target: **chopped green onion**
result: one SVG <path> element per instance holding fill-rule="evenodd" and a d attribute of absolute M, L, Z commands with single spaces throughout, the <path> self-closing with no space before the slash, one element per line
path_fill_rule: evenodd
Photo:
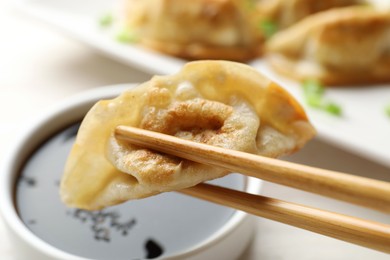
<path fill-rule="evenodd" d="M 322 107 L 322 103 L 323 103 L 322 97 L 318 96 L 306 96 L 306 102 L 309 106 L 317 108 L 321 108 Z"/>
<path fill-rule="evenodd" d="M 262 32 L 266 39 L 268 39 L 271 37 L 277 32 L 278 28 L 277 24 L 274 22 L 267 20 L 262 20 L 259 25 L 261 32 Z"/>
<path fill-rule="evenodd" d="M 133 31 L 128 29 L 124 29 L 116 35 L 117 42 L 118 41 L 122 43 L 133 43 L 137 41 L 137 38 Z"/>
<path fill-rule="evenodd" d="M 322 85 L 318 80 L 314 79 L 308 79 L 303 82 L 303 88 L 306 96 L 307 95 L 314 96 L 318 96 L 322 97 L 325 91 L 324 87 Z"/>
<path fill-rule="evenodd" d="M 304 94 L 306 102 L 309 106 L 314 108 L 321 109 L 333 115 L 339 116 L 342 114 L 342 110 L 340 106 L 334 102 L 328 101 L 324 99 L 325 89 L 321 83 L 317 80 L 313 79 L 307 79 L 309 80 L 305 80 L 302 84 Z"/>
<path fill-rule="evenodd" d="M 385 112 L 388 117 L 390 117 L 390 104 L 388 104 L 385 108 Z"/>
<path fill-rule="evenodd" d="M 332 102 L 328 103 L 324 106 L 324 108 L 325 110 L 331 114 L 338 116 L 340 116 L 342 112 L 342 110 L 340 106 L 339 105 Z"/>
<path fill-rule="evenodd" d="M 306 103 L 310 106 L 312 107 L 321 108 L 323 105 L 323 97 L 324 89 L 320 82 L 318 80 L 312 79 L 308 79 L 303 82 L 302 87 L 303 85 L 304 94 L 306 99 Z"/>
<path fill-rule="evenodd" d="M 99 19 L 99 22 L 100 26 L 105 27 L 107 27 L 111 25 L 113 21 L 113 17 L 112 14 L 108 13 L 109 14 L 106 14 Z"/>

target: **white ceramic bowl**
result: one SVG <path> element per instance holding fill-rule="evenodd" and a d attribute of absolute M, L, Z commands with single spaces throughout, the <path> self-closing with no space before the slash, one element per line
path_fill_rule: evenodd
<path fill-rule="evenodd" d="M 0 211 L 9 230 L 9 235 L 18 253 L 17 259 L 95 259 L 92 257 L 75 253 L 57 246 L 45 237 L 36 234 L 34 223 L 28 223 L 23 217 L 23 210 L 17 210 L 19 180 L 21 179 L 20 175 L 28 165 L 27 161 L 40 149 L 42 143 L 48 140 L 60 131 L 74 123 L 79 122 L 89 109 L 97 100 L 111 98 L 117 95 L 126 88 L 133 87 L 135 85 L 123 85 L 100 88 L 85 92 L 66 100 L 44 114 L 27 122 L 21 133 L 17 135 L 16 141 L 1 165 L 0 186 L 2 193 L 0 197 Z M 239 257 L 250 242 L 254 231 L 252 218 L 243 212 L 227 209 L 232 211 L 227 219 L 214 230 L 192 244 L 181 248 L 177 248 L 171 252 L 163 253 L 159 258 L 170 259 L 235 259 Z M 189 197 L 177 199 L 179 195 L 165 195 L 176 204 L 176 200 L 192 200 L 193 206 L 213 210 L 218 207 L 222 210 L 227 210 L 226 208 L 197 200 Z M 243 180 L 244 185 L 243 189 L 252 193 L 258 193 L 261 186 L 261 181 L 240 176 Z M 200 214 L 200 219 L 181 223 L 191 229 L 201 229 L 203 222 L 207 220 Z M 70 233 L 70 237 L 65 241 L 72 241 L 82 245 L 85 239 L 80 235 L 72 236 L 72 228 L 67 228 L 63 234 Z M 43 215 L 55 218 L 58 210 L 57 206 L 48 206 Z M 110 244 L 99 241 L 89 245 L 89 251 L 94 250 L 94 246 L 110 248 Z M 151 223 L 144 223 L 140 222 L 139 226 L 135 229 L 138 234 L 142 234 L 143 230 L 150 227 Z M 56 233 L 55 228 L 64 225 L 59 222 L 49 231 L 50 236 L 57 236 L 63 238 L 62 233 Z M 170 241 L 171 244 L 180 244 L 179 242 L 186 241 L 187 236 L 173 238 L 177 241 Z M 162 214 L 167 216 L 180 214 L 181 210 L 165 212 L 163 208 Z M 139 259 L 141 256 L 133 256 L 130 251 L 127 259 Z M 34 213 L 39 213 L 41 208 L 37 206 Z M 114 254 L 109 259 L 120 259 Z M 137 207 L 129 202 L 128 207 L 132 205 L 137 211 Z M 180 231 L 173 228 L 172 234 Z M 120 239 L 128 239 L 132 234 Z M 100 256 L 101 260 L 109 257 Z M 51 161 L 47 161 L 47 165 L 51 165 Z M 42 194 L 50 198 L 51 195 Z M 38 226 L 44 224 L 42 220 Z M 26 194 L 27 201 L 30 195 Z M 154 236 L 164 235 L 160 233 Z M 77 230 L 83 228 L 78 226 Z"/>

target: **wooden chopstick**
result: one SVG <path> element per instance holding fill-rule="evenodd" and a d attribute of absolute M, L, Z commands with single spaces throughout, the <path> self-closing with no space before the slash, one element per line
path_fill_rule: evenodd
<path fill-rule="evenodd" d="M 390 225 L 375 222 L 321 210 L 258 195 L 251 194 L 203 183 L 196 186 L 181 190 L 178 192 L 188 195 L 233 208 L 255 215 L 283 223 L 341 240 L 373 249 L 384 252 L 390 253 Z"/>
<path fill-rule="evenodd" d="M 385 212 L 390 214 L 390 183 L 333 171 L 306 166 L 238 151 L 230 150 L 201 143 L 194 142 L 163 134 L 133 127 L 123 126 L 118 126 L 115 130 L 116 137 L 127 141 L 131 143 L 183 158 L 193 161 L 218 167 L 268 181 L 288 186 L 344 201 L 350 202 L 362 206 Z"/>
<path fill-rule="evenodd" d="M 203 183 L 179 191 L 181 193 L 240 210 L 255 215 L 331 237 L 387 253 L 390 253 L 390 225 L 370 221 L 283 201 Z M 202 163 L 224 168 L 242 173 L 244 169 L 246 175 L 256 177 L 265 175 L 269 179 L 276 179 L 281 161 L 193 142 L 162 134 L 132 127 L 118 126 L 115 131 L 116 136 L 133 144 L 139 145 L 159 151 Z M 303 189 L 328 196 L 327 189 L 332 189 L 335 181 L 336 190 L 340 193 L 340 186 L 346 185 L 352 178 L 352 184 L 355 188 L 368 180 L 370 189 L 374 188 L 381 189 L 390 187 L 388 183 L 373 180 L 330 171 L 283 162 L 281 171 L 285 173 L 291 164 L 293 170 L 300 167 L 304 168 L 305 181 L 309 180 L 315 183 L 314 187 L 325 189 L 321 193 L 310 189 Z M 322 184 L 323 178 L 316 179 L 317 174 L 310 176 L 313 169 L 317 171 L 323 171 L 330 172 L 333 177 L 341 175 L 342 184 L 338 183 L 338 180 L 325 179 L 329 181 Z M 348 190 L 349 196 L 367 196 L 367 192 L 353 194 Z M 294 187 L 301 187 L 293 182 L 277 182 Z M 287 174 L 290 181 L 300 177 L 295 174 Z M 265 174 L 257 174 L 263 170 L 263 159 L 266 165 Z M 374 200 L 375 196 L 369 196 L 364 201 Z M 347 196 L 340 196 L 345 200 L 355 202 L 354 200 L 349 200 Z M 275 163 L 274 167 L 269 170 L 269 163 Z M 386 203 L 386 199 L 373 208 L 377 208 L 382 203 Z M 258 162 L 256 157 L 261 158 Z M 314 185 L 309 182 L 309 186 Z M 385 211 L 389 212 L 388 207 Z"/>

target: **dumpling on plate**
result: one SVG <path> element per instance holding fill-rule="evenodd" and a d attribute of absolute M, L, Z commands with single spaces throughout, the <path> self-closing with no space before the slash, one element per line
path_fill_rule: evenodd
<path fill-rule="evenodd" d="M 258 14 L 262 21 L 266 21 L 273 22 L 278 29 L 282 29 L 287 27 L 310 15 L 315 13 L 333 8 L 348 6 L 353 5 L 359 4 L 362 2 L 359 0 L 329 0 L 325 1 L 311 0 L 275 0 L 271 1 L 267 0 L 257 0 L 257 7 Z"/>
<path fill-rule="evenodd" d="M 189 63 L 177 74 L 165 76 L 155 76 L 151 80 L 124 92 L 115 99 L 99 101 L 87 114 L 82 123 L 74 145 L 68 158 L 60 189 L 62 199 L 68 206 L 89 209 L 98 209 L 126 201 L 193 186 L 201 182 L 221 177 L 227 174 L 226 170 L 208 166 L 138 147 L 116 139 L 113 133 L 116 126 L 124 125 L 142 128 L 216 146 L 272 157 L 291 153 L 302 147 L 316 132 L 309 122 L 303 109 L 286 91 L 247 65 L 225 61 L 198 61 Z"/>
<path fill-rule="evenodd" d="M 378 10 L 370 7 L 345 7 L 322 12 L 308 17 L 289 28 L 276 34 L 267 44 L 267 59 L 277 72 L 298 80 L 311 79 L 317 79 L 328 85 L 343 85 L 373 83 L 390 81 L 390 12 Z"/>
<path fill-rule="evenodd" d="M 193 0 L 189 1 L 177 0 L 126 0 L 124 19 L 124 26 L 133 32 L 138 41 L 142 45 L 166 54 L 191 60 L 206 59 L 220 59 L 238 61 L 245 61 L 257 57 L 261 52 L 261 43 L 263 39 L 254 18 L 254 10 L 247 8 L 246 1 L 238 0 Z"/>

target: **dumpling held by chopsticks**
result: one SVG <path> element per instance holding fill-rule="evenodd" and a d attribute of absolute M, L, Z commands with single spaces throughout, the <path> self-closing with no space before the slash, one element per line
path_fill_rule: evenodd
<path fill-rule="evenodd" d="M 115 99 L 99 101 L 88 113 L 84 119 L 65 167 L 65 173 L 61 183 L 61 197 L 68 206 L 89 209 L 98 209 L 133 199 L 142 198 L 160 193 L 189 187 L 204 181 L 221 177 L 227 174 L 226 170 L 204 165 L 168 155 L 159 153 L 129 144 L 115 138 L 113 131 L 119 125 L 132 126 L 163 133 L 194 141 L 236 150 L 273 157 L 288 154 L 302 147 L 315 133 L 302 108 L 286 91 L 247 65 L 223 61 L 200 61 L 189 63 L 177 74 L 166 76 L 155 76 L 149 81 L 126 91 Z"/>

